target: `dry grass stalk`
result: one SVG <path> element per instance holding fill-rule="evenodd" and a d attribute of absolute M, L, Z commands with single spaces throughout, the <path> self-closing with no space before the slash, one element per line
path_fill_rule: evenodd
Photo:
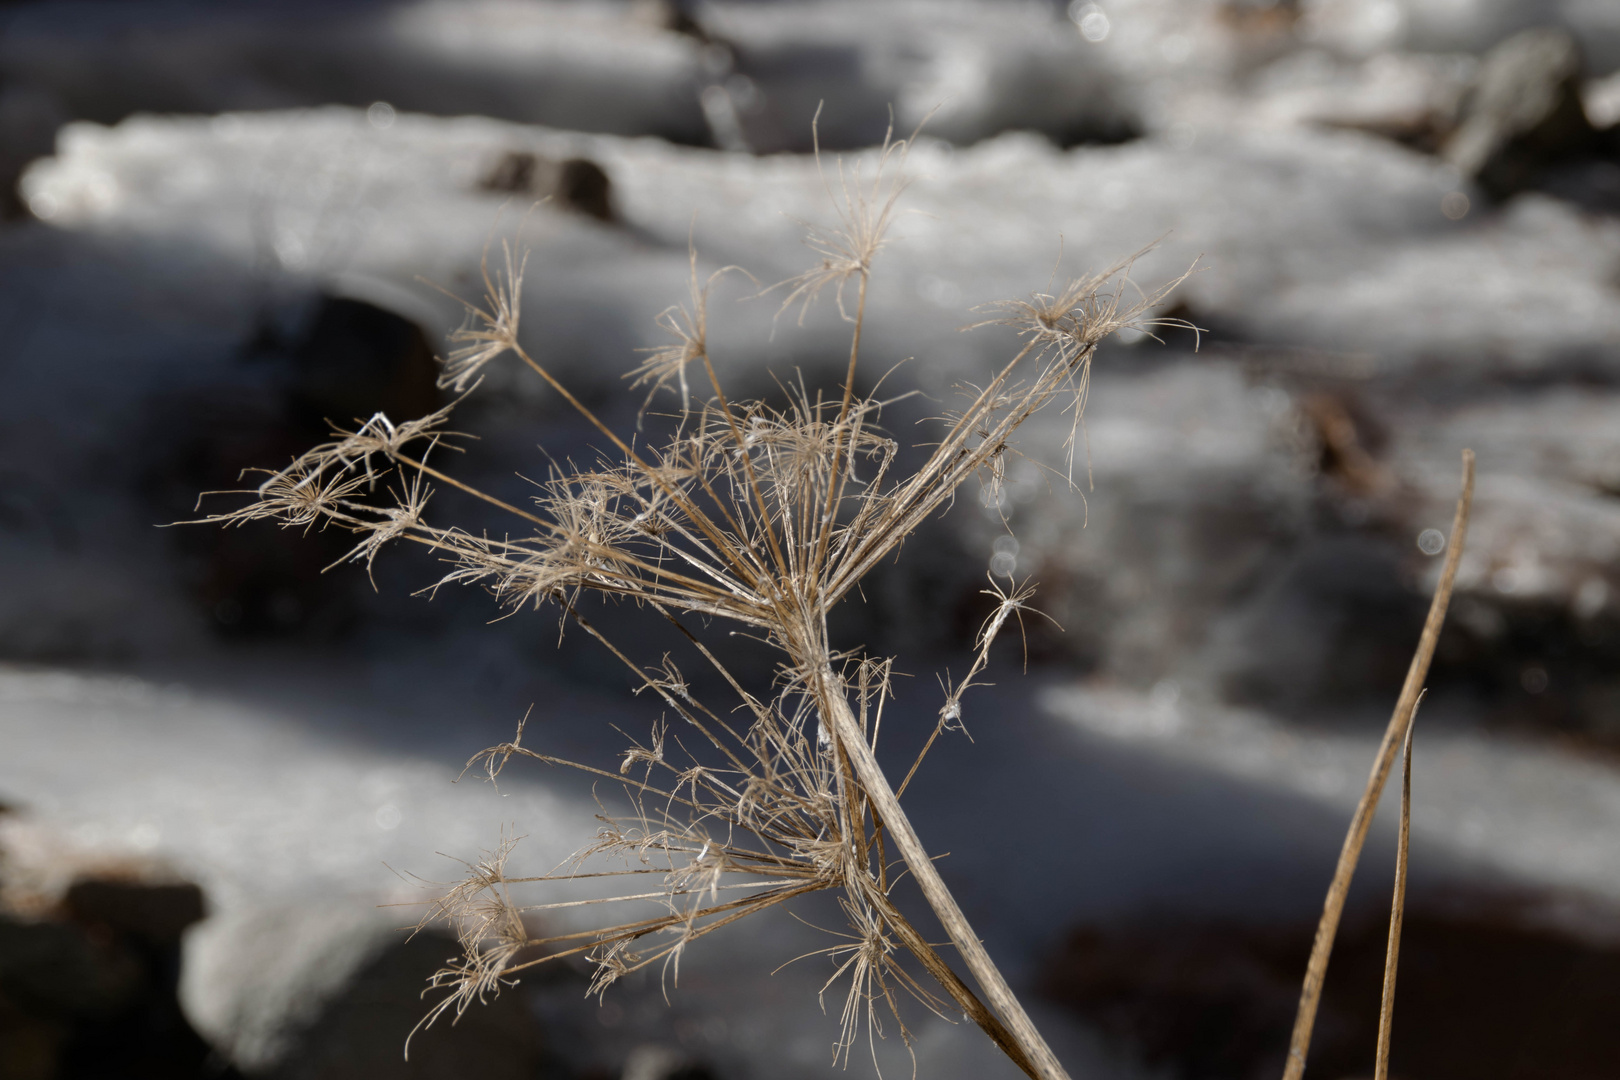
<path fill-rule="evenodd" d="M 1407 742 L 1451 595 L 1466 538 L 1474 481 L 1474 453 L 1464 449 L 1462 489 L 1455 512 L 1445 564 L 1418 645 L 1364 791 L 1353 815 L 1329 889 L 1309 958 L 1283 1079 L 1298 1080 L 1303 1076 L 1308 1049 L 1330 957 L 1350 883 L 1371 826 L 1374 812 L 1397 753 Z M 1393 994 L 1392 974 L 1385 998 Z"/>
<path fill-rule="evenodd" d="M 1392 1028 L 1394 999 L 1406 889 L 1410 830 L 1412 754 L 1415 729 L 1415 720 L 1408 725 L 1403 751 L 1403 771 L 1396 871 L 1392 902 L 1380 1012 L 1380 1028 L 1378 1038 L 1374 1080 L 1388 1080 L 1388 1060 Z"/>
<path fill-rule="evenodd" d="M 996 483 L 1016 429 L 1056 398 L 1067 400 L 1078 421 L 1097 344 L 1122 328 L 1147 329 L 1163 292 L 1124 301 L 1126 263 L 999 312 L 1024 340 L 983 387 L 972 387 L 922 465 L 909 475 L 895 475 L 897 444 L 879 428 L 884 402 L 855 393 L 868 282 L 902 187 L 906 142 L 886 141 L 871 177 L 840 166 L 829 186 L 839 225 L 808 236 L 820 265 L 787 283 L 785 306 L 807 306 L 830 285 L 852 327 L 848 372 L 831 400 L 798 386 L 783 406 L 727 399 L 707 349 L 707 289 L 693 267 L 691 307 L 660 318 L 676 340 L 632 372 L 637 384 L 680 393 L 680 424 L 663 443 L 630 445 L 579 400 L 519 340 L 522 258 L 504 245 L 502 273 L 485 272 L 486 297 L 457 336 L 440 384 L 467 393 L 488 363 L 512 356 L 561 396 L 611 444 L 612 452 L 588 467 L 554 466 L 529 506 L 514 506 L 463 484 L 428 463 L 448 410 L 406 425 L 378 416 L 271 475 L 245 507 L 207 519 L 229 525 L 266 517 L 289 526 L 339 526 L 361 537 L 349 557 L 367 562 L 394 540 L 424 545 L 450 564 L 439 584 L 481 584 L 508 610 L 550 605 L 601 643 L 667 711 L 647 741 L 631 744 L 617 770 L 566 762 L 523 745 L 523 732 L 468 762 L 494 780 L 514 756 L 567 766 L 623 785 L 631 811 L 600 814 L 600 833 L 570 864 L 544 876 L 510 876 L 508 840 L 440 898 L 430 915 L 457 927 L 465 956 L 434 980 L 449 992 L 427 1019 L 462 1011 L 532 965 L 578 955 L 595 965 L 594 993 L 629 973 L 656 966 L 674 979 L 689 944 L 737 920 L 814 892 L 836 889 L 850 929 L 826 951 L 846 985 L 834 1057 L 846 1059 L 863 1022 L 874 1040 L 883 1014 L 909 1043 L 901 999 L 941 1013 L 944 1003 L 904 966 L 907 955 L 1032 1078 L 1060 1080 L 1066 1075 L 952 898 L 875 757 L 893 659 L 836 651 L 828 635 L 828 613 L 974 476 Z M 698 661 L 717 670 L 733 700 L 717 707 L 698 700 L 672 656 L 645 666 L 604 636 L 578 605 L 585 592 L 632 601 L 680 629 Z M 776 686 L 764 698 L 746 690 L 683 620 L 720 620 L 773 646 L 780 657 Z M 1030 610 L 1031 587 L 991 585 L 997 607 L 981 631 L 972 670 L 948 689 L 936 732 L 961 725 L 963 701 L 1006 623 Z M 975 993 L 892 901 L 892 853 L 898 853 L 978 984 Z M 430 481 L 455 486 L 509 513 L 514 533 L 480 535 L 429 520 Z M 599 904 L 650 906 L 654 914 L 577 932 L 532 934 L 530 916 Z M 522 905 L 514 887 L 591 877 L 647 881 L 609 898 Z M 397 470 L 391 507 L 360 498 Z M 688 369 L 701 369 L 707 398 L 696 402 Z M 858 297 L 851 313 L 842 300 L 851 285 Z M 606 856 L 618 869 L 586 869 Z"/>

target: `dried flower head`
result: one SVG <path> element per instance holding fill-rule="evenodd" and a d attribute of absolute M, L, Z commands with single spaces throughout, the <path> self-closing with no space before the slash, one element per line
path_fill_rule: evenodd
<path fill-rule="evenodd" d="M 897 788 L 875 756 L 894 660 L 833 647 L 829 613 L 975 476 L 999 486 L 1017 429 L 1055 398 L 1067 397 L 1079 423 L 1091 359 L 1100 340 L 1121 327 L 1163 324 L 1150 316 L 1165 290 L 1125 303 L 1131 259 L 1051 293 L 1001 305 L 999 320 L 1017 327 L 1023 342 L 945 421 L 920 466 L 900 474 L 896 442 L 880 428 L 887 402 L 854 391 L 868 282 L 901 194 L 907 141 L 885 140 L 871 177 L 839 164 L 825 180 L 838 222 L 807 237 L 821 264 L 789 281 L 783 307 L 806 306 L 829 285 L 853 327 L 848 370 L 838 391 L 827 396 L 798 381 L 777 402 L 729 400 L 707 350 L 708 291 L 722 270 L 700 282 L 693 254 L 690 309 L 670 308 L 658 320 L 676 339 L 631 372 L 634 388 L 680 389 L 680 420 L 662 440 L 623 439 L 524 347 L 517 335 L 524 259 L 503 244 L 503 272 L 485 271 L 486 296 L 457 335 L 440 384 L 466 392 L 489 363 L 508 355 L 542 380 L 605 438 L 607 450 L 589 465 L 554 464 L 527 504 L 517 506 L 467 486 L 428 463 L 450 409 L 400 424 L 380 414 L 270 475 L 248 506 L 207 519 L 231 525 L 262 518 L 293 525 L 334 524 L 360 535 L 347 559 L 368 565 L 389 542 L 418 543 L 448 564 L 436 585 L 478 584 L 509 610 L 548 606 L 599 643 L 665 711 L 646 741 L 632 740 L 616 767 L 567 762 L 533 749 L 517 736 L 470 759 L 492 783 L 514 756 L 579 769 L 622 790 L 625 810 L 601 809 L 599 834 L 562 867 L 526 878 L 506 874 L 515 839 L 471 864 L 428 913 L 456 928 L 464 956 L 438 973 L 433 985 L 449 992 L 423 1021 L 462 1011 L 532 966 L 575 955 L 594 965 L 593 994 L 655 963 L 672 980 L 689 945 L 735 921 L 818 891 L 837 890 L 849 931 L 822 953 L 835 967 L 823 993 L 848 982 L 835 1047 L 845 1061 L 862 1023 L 874 1041 L 886 1014 L 906 1037 L 903 1000 L 942 1010 L 926 976 L 1030 1076 L 1053 1080 L 1065 1075 L 948 891 L 898 801 L 942 731 L 963 730 L 964 694 L 979 682 L 1002 630 L 1031 611 L 1032 585 L 990 586 L 997 607 L 981 629 L 966 677 L 946 680 L 937 726 Z M 726 703 L 704 702 L 668 653 L 653 665 L 637 660 L 593 625 L 580 601 L 587 594 L 630 600 L 672 626 L 729 691 Z M 766 694 L 745 688 L 698 631 L 713 622 L 766 642 L 778 655 L 776 685 Z M 429 479 L 456 487 L 509 514 L 512 530 L 497 538 L 428 520 Z M 891 900 L 899 860 L 978 984 L 971 988 Z M 627 889 L 588 900 L 545 901 L 546 883 L 623 878 Z M 623 912 L 591 929 L 569 930 L 548 920 L 596 904 Z M 397 472 L 389 506 L 360 498 Z M 700 396 L 691 390 L 695 364 L 708 384 Z M 859 299 L 851 312 L 842 300 L 851 284 Z"/>

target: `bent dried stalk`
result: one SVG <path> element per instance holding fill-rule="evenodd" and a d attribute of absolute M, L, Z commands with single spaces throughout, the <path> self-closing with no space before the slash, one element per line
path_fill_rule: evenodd
<path fill-rule="evenodd" d="M 1380 745 L 1368 782 L 1351 820 L 1319 922 L 1307 967 L 1283 1079 L 1301 1080 L 1327 968 L 1351 880 L 1371 826 L 1376 807 L 1394 761 L 1409 732 L 1448 607 L 1465 542 L 1474 484 L 1474 453 L 1464 449 L 1462 489 L 1455 512 L 1445 564 L 1419 642 L 1396 705 Z"/>

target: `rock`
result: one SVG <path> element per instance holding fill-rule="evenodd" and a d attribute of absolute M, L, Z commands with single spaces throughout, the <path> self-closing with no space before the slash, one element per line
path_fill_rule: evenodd
<path fill-rule="evenodd" d="M 689 0 L 633 0 L 631 7 L 632 17 L 659 29 L 687 35 L 703 41 L 712 40 L 692 10 L 697 6 Z"/>
<path fill-rule="evenodd" d="M 1620 215 L 1620 162 L 1605 160 L 1590 160 L 1573 162 L 1552 168 L 1544 177 L 1541 183 L 1542 190 L 1583 209 L 1593 215 Z"/>
<path fill-rule="evenodd" d="M 117 934 L 126 934 L 144 943 L 152 944 L 177 943 L 185 929 L 207 916 L 201 889 L 191 882 L 143 881 L 98 876 L 78 879 L 70 885 L 62 900 L 63 909 L 72 920 Z"/>
<path fill-rule="evenodd" d="M 235 492 L 256 487 L 266 466 L 277 467 L 330 436 L 332 423 L 355 426 L 380 413 L 403 420 L 432 413 L 439 401 L 433 352 L 421 329 L 408 319 L 363 300 L 325 293 L 309 298 L 291 328 L 277 325 L 265 316 L 254 338 L 243 343 L 238 377 L 167 397 L 151 409 L 143 486 L 157 514 L 169 521 L 191 521 L 202 513 L 223 512 L 242 500 Z M 333 530 L 280 530 L 176 528 L 166 536 L 193 568 L 186 577 L 202 613 L 216 632 L 231 638 L 307 636 L 329 640 L 353 629 L 360 615 L 354 595 L 323 572 L 353 546 L 347 534 Z M 199 492 L 216 493 L 199 501 Z"/>
<path fill-rule="evenodd" d="M 1600 1075 L 1620 1049 L 1620 1040 L 1602 1011 L 1606 981 L 1620 975 L 1612 914 L 1607 937 L 1594 939 L 1539 919 L 1532 903 L 1456 894 L 1409 899 L 1402 930 L 1391 1058 L 1391 1074 L 1475 1080 L 1524 1076 L 1524 1061 L 1555 1075 Z M 1077 929 L 1046 966 L 1043 986 L 1050 998 L 1095 1021 L 1151 1064 L 1183 1075 L 1249 1077 L 1276 1075 L 1284 1061 L 1315 924 L 1277 925 L 1166 919 Z M 1371 1066 L 1376 1045 L 1388 915 L 1368 905 L 1346 917 L 1335 945 L 1309 1056 L 1310 1072 L 1327 1076 L 1362 1076 Z"/>
<path fill-rule="evenodd" d="M 458 1018 L 446 1017 L 430 1028 L 411 1034 L 436 995 L 422 993 L 430 976 L 459 954 L 456 941 L 441 934 L 431 933 L 392 942 L 351 975 L 338 993 L 327 999 L 316 1020 L 299 1033 L 276 1075 L 277 1080 L 341 1080 L 354 1076 L 431 1080 L 457 1080 L 471 1075 L 499 1080 L 562 1080 L 567 1074 L 547 1054 L 543 1035 L 521 987 L 504 989 L 500 996 L 474 1006 Z M 410 1040 L 408 1059 L 403 1052 L 407 1036 Z"/>
<path fill-rule="evenodd" d="M 560 205 L 603 221 L 614 220 L 610 180 L 600 166 L 586 158 L 572 158 L 556 161 L 525 151 L 510 151 L 500 157 L 480 181 L 480 186 L 489 191 L 552 198 Z"/>
<path fill-rule="evenodd" d="M 1444 146 L 1444 157 L 1464 175 L 1477 180 L 1493 197 L 1502 198 L 1533 186 L 1553 163 L 1594 154 L 1600 144 L 1584 110 L 1581 96 L 1583 69 L 1578 45 L 1567 32 L 1550 28 L 1525 31 L 1498 45 L 1483 59 L 1473 88 L 1465 104 L 1461 124 Z"/>
<path fill-rule="evenodd" d="M 78 859 L 58 844 L 47 867 L 13 854 L 7 858 L 6 904 L 0 904 L 0 1073 L 28 1080 L 52 1080 L 106 1074 L 177 1077 L 232 1076 L 232 1070 L 218 1068 L 209 1049 L 183 1017 L 176 999 L 181 933 L 204 916 L 202 894 L 195 884 L 174 879 L 170 871 L 149 861 L 125 861 L 111 865 Z M 72 881 L 60 897 L 28 889 L 71 875 Z M 18 833 L 14 828 L 7 834 L 14 848 Z"/>

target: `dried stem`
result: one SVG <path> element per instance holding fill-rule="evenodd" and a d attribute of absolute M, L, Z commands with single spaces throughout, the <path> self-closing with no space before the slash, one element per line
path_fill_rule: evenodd
<path fill-rule="evenodd" d="M 1386 952 L 1375 1073 L 1375 1080 L 1388 1080 L 1388 1063 L 1398 962 L 1406 892 L 1410 826 L 1412 755 L 1416 718 L 1408 726 L 1403 752 L 1403 768 L 1400 816 L 1396 870 Z"/>
<path fill-rule="evenodd" d="M 1418 645 L 1363 794 L 1354 812 L 1324 905 L 1307 967 L 1283 1080 L 1299 1080 L 1303 1076 L 1308 1049 L 1333 944 L 1341 918 L 1346 896 L 1379 800 L 1395 758 L 1408 734 L 1446 613 L 1465 542 L 1474 483 L 1474 453 L 1464 449 L 1462 490 L 1457 504 L 1445 563 Z"/>
<path fill-rule="evenodd" d="M 1066 1080 L 1067 1074 L 1034 1025 L 975 933 L 926 852 L 870 750 L 866 747 L 842 693 L 832 693 L 830 685 L 827 695 L 833 720 L 841 740 L 852 749 L 852 761 L 868 795 L 930 905 L 985 994 L 1028 1060 L 1019 1066 L 1042 1080 Z M 829 672 L 823 672 L 824 686 L 836 677 Z"/>

